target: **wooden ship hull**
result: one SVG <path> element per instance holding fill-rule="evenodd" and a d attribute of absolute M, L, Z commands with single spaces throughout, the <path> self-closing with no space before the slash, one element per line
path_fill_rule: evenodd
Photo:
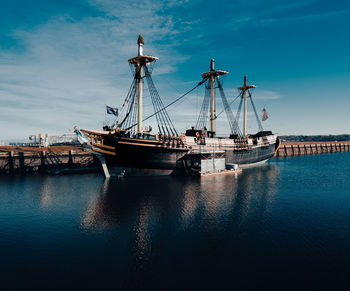
<path fill-rule="evenodd" d="M 199 138 L 191 136 L 185 136 L 186 146 L 191 147 L 190 155 L 194 155 L 204 153 L 214 153 L 219 151 L 224 153 L 225 161 L 225 165 L 236 165 L 242 168 L 253 166 L 264 163 L 274 156 L 275 153 L 278 149 L 280 142 L 276 134 L 271 134 L 259 138 L 255 137 L 244 139 L 234 140 L 236 139 L 222 138 Z M 186 157 L 186 165 L 188 168 L 193 167 L 192 160 L 190 156 Z"/>
<path fill-rule="evenodd" d="M 182 161 L 184 157 L 190 150 L 184 145 L 179 138 L 160 138 L 155 136 L 151 136 L 135 138 L 121 136 L 117 133 L 108 131 L 98 131 L 82 130 L 83 134 L 90 140 L 91 149 L 95 152 L 103 155 L 107 166 L 112 175 L 140 176 L 155 175 L 170 175 L 180 171 L 183 167 Z"/>
<path fill-rule="evenodd" d="M 241 167 L 253 166 L 259 164 L 263 163 L 267 161 L 273 157 L 276 151 L 277 147 L 277 143 L 276 143 L 265 146 L 261 146 L 253 147 L 249 149 L 233 150 L 225 150 L 226 158 L 226 162 L 230 164 L 236 164 Z"/>

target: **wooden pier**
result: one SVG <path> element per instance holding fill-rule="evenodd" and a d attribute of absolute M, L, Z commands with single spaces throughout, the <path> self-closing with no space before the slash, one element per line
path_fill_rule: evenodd
<path fill-rule="evenodd" d="M 20 174 L 40 172 L 41 173 L 58 174 L 79 172 L 100 171 L 101 167 L 100 163 L 96 157 L 90 153 L 84 152 L 81 147 L 58 146 L 54 147 L 28 147 L 6 146 L 0 146 L 0 174 Z M 282 157 L 286 157 L 332 153 L 345 152 L 350 152 L 350 141 L 343 141 L 341 142 L 286 142 L 281 144 L 275 155 L 276 158 Z"/>
<path fill-rule="evenodd" d="M 55 174 L 77 172 L 100 170 L 100 164 L 96 158 L 92 154 L 84 152 L 81 147 L 58 146 L 54 147 L 28 147 L 6 146 L 0 146 L 0 174 L 21 174 L 38 172 L 43 173 Z"/>
<path fill-rule="evenodd" d="M 346 152 L 350 152 L 350 141 L 343 141 L 341 142 L 290 142 L 282 143 L 279 148 L 276 152 L 275 157 L 287 157 L 305 155 L 322 154 L 329 153 Z"/>

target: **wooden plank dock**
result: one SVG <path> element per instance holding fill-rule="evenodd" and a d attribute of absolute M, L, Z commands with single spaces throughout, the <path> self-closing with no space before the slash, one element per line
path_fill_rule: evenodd
<path fill-rule="evenodd" d="M 35 172 L 56 174 L 65 173 L 71 173 L 88 171 L 100 171 L 101 167 L 100 163 L 96 157 L 90 153 L 84 152 L 82 147 L 76 146 L 31 147 L 5 146 L 0 146 L 0 174 L 16 174 L 35 173 Z M 275 158 L 309 155 L 345 152 L 350 152 L 350 141 L 343 141 L 339 142 L 283 142 L 275 154 Z"/>
<path fill-rule="evenodd" d="M 74 172 L 91 171 L 100 169 L 100 164 L 96 158 L 91 154 L 83 151 L 82 147 L 66 146 L 40 147 L 29 147 L 7 146 L 0 146 L 0 174 L 21 174 L 38 172 L 43 173 L 50 173 L 54 174 Z"/>
<path fill-rule="evenodd" d="M 286 142 L 281 144 L 279 148 L 276 152 L 275 157 L 287 157 L 305 155 L 322 154 L 329 153 L 346 152 L 350 152 L 350 141 L 342 141 L 340 142 Z"/>

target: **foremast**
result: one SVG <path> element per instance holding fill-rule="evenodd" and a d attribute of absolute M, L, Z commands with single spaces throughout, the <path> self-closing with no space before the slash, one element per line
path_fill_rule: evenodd
<path fill-rule="evenodd" d="M 158 58 L 153 56 L 151 56 L 143 55 L 143 46 L 145 42 L 141 34 L 139 34 L 137 42 L 138 46 L 138 54 L 137 56 L 130 59 L 128 61 L 130 65 L 134 66 L 135 72 L 135 76 L 137 80 L 138 85 L 137 88 L 137 97 L 138 103 L 137 101 L 138 106 L 137 117 L 137 133 L 142 133 L 143 129 L 142 128 L 142 117 L 143 119 L 142 110 L 142 101 L 143 79 L 143 68 L 149 64 L 159 59 Z"/>

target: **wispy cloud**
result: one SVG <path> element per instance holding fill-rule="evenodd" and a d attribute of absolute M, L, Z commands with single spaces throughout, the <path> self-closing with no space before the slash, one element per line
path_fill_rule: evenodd
<path fill-rule="evenodd" d="M 180 33 L 183 26 L 176 24 L 170 15 L 159 13 L 163 10 L 179 4 L 175 1 L 145 1 L 132 4 L 122 1 L 114 1 L 96 0 L 89 3 L 101 11 L 100 15 L 77 20 L 68 15 L 56 16 L 49 21 L 30 30 L 15 30 L 10 35 L 23 45 L 24 51 L 0 51 L 0 117 L 1 129 L 0 138 L 7 138 L 10 134 L 14 137 L 40 132 L 57 133 L 64 132 L 76 123 L 84 127 L 96 128 L 100 126 L 104 115 L 103 107 L 105 103 L 121 105 L 131 81 L 131 73 L 126 60 L 137 53 L 136 41 L 138 33 L 142 32 L 146 40 L 145 51 L 160 57 L 157 73 L 164 74 L 176 71 L 175 63 L 183 62 L 188 57 L 179 54 L 172 48 L 176 41 L 175 36 Z M 164 56 L 172 54 L 172 61 L 167 60 Z M 164 45 L 154 45 L 158 41 L 166 41 Z"/>
<path fill-rule="evenodd" d="M 228 20 L 224 27 L 232 31 L 240 31 L 248 27 L 263 25 L 274 25 L 278 23 L 296 22 L 300 21 L 319 20 L 327 18 L 350 14 L 350 9 L 340 9 L 335 7 L 332 9 L 320 9 L 320 6 L 317 1 L 313 0 L 307 1 L 281 1 L 276 3 L 275 1 L 255 1 L 243 2 L 239 1 L 235 2 L 236 9 L 241 12 Z M 315 6 L 319 8 L 319 11 L 314 9 Z"/>
<path fill-rule="evenodd" d="M 262 89 L 258 89 L 253 91 L 254 95 L 253 98 L 257 100 L 262 100 L 260 101 L 267 100 L 275 100 L 281 98 L 280 94 L 278 92 L 267 90 Z"/>
<path fill-rule="evenodd" d="M 279 79 L 276 73 L 284 68 L 277 62 L 283 58 L 285 68 L 293 67 L 296 57 L 289 60 L 289 55 L 295 56 L 292 44 L 283 30 L 275 36 L 268 28 L 279 28 L 279 23 L 286 24 L 292 34 L 313 42 L 308 35 L 301 36 L 302 31 L 294 30 L 295 21 L 304 21 L 303 25 L 319 19 L 326 20 L 330 17 L 345 17 L 350 11 L 346 4 L 333 7 L 329 4 L 321 7 L 314 1 L 267 1 L 252 0 L 218 1 L 212 10 L 212 3 L 199 0 L 183 1 L 167 0 L 124 1 L 114 0 L 88 0 L 89 9 L 71 14 L 53 13 L 51 17 L 45 16 L 45 20 L 34 25 L 27 24 L 6 32 L 6 38 L 12 37 L 12 44 L 1 46 L 0 54 L 0 139 L 7 139 L 9 135 L 21 137 L 34 133 L 45 132 L 56 134 L 65 132 L 75 124 L 87 128 L 99 128 L 104 118 L 104 103 L 120 107 L 129 88 L 132 76 L 126 60 L 137 53 L 136 40 L 139 33 L 143 34 L 146 41 L 145 52 L 159 57 L 154 74 L 154 80 L 166 105 L 196 84 L 188 80 L 200 78 L 199 73 L 208 69 L 208 62 L 211 57 L 218 59 L 218 66 L 231 71 L 227 78 L 231 85 L 226 87 L 226 95 L 230 101 L 239 93 L 234 89 L 238 84 L 235 73 L 246 72 L 251 75 L 262 74 L 256 67 L 264 68 L 264 77 Z M 195 123 L 203 92 L 191 96 L 168 110 L 177 128 L 184 129 Z M 256 89 L 253 95 L 259 106 L 267 101 L 281 98 L 280 93 L 266 87 Z M 347 68 L 346 55 L 348 43 L 341 37 L 343 54 L 334 55 L 327 68 L 337 72 L 341 71 L 333 65 L 336 60 L 341 60 L 343 73 Z M 307 59 L 301 55 L 300 62 L 306 63 L 314 53 L 315 46 L 324 52 L 321 58 L 327 58 L 329 48 L 316 45 L 301 48 L 307 54 Z M 289 82 L 293 82 L 305 73 L 298 68 L 294 72 L 290 69 Z M 283 102 L 293 105 L 287 98 L 297 86 L 289 85 L 288 94 L 277 86 L 271 88 L 285 92 Z M 330 30 L 345 35 L 344 20 L 340 26 L 329 26 Z M 318 29 L 318 24 L 308 28 L 310 32 Z M 283 54 L 278 46 L 285 43 Z M 309 72 L 317 73 L 317 66 Z M 273 55 L 272 62 L 265 62 Z M 152 110 L 150 105 L 144 111 Z M 151 103 L 145 100 L 145 106 Z M 270 77 L 271 72 L 276 74 Z"/>
<path fill-rule="evenodd" d="M 290 17 L 279 17 L 273 18 L 275 17 L 270 17 L 263 19 L 262 19 L 258 22 L 261 24 L 277 23 L 277 22 L 281 23 L 285 22 L 296 21 L 309 20 L 326 18 L 339 16 L 342 15 L 346 15 L 350 14 L 350 10 L 341 10 L 339 11 L 335 11 L 320 13 L 314 13 L 303 15 L 298 15 Z"/>

